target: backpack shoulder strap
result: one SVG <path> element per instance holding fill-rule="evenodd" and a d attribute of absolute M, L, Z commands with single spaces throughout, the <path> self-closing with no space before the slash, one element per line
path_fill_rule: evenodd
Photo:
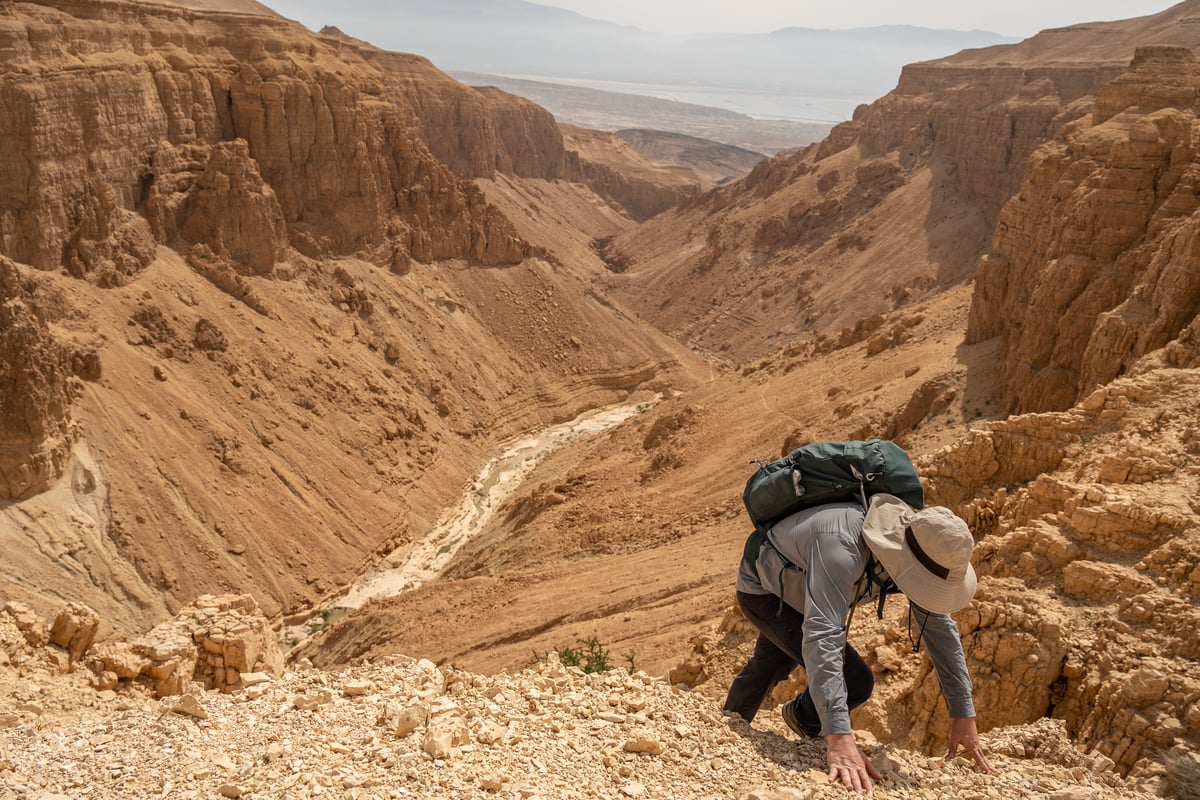
<path fill-rule="evenodd" d="M 870 595 L 872 586 L 876 587 L 878 592 L 877 613 L 877 618 L 882 621 L 885 602 L 888 594 L 898 592 L 898 589 L 868 546 L 868 553 L 867 562 L 862 575 L 855 584 L 855 589 L 846 623 L 848 631 L 856 608 L 859 603 Z"/>

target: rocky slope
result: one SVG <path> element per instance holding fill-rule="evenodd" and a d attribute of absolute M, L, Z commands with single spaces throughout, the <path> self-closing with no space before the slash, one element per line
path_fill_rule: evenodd
<path fill-rule="evenodd" d="M 64 637 L 45 633 L 25 609 L 0 607 L 0 670 L 12 692 L 0 702 L 0 782 L 17 795 L 46 798 L 86 795 L 97 798 L 297 797 L 394 798 L 406 796 L 612 798 L 662 797 L 767 800 L 846 797 L 845 790 L 826 785 L 822 748 L 813 742 L 796 743 L 778 722 L 752 728 L 738 718 L 725 718 L 711 701 L 643 673 L 620 669 L 591 675 L 549 659 L 516 674 L 486 676 L 403 656 L 330 673 L 311 668 L 232 670 L 240 679 L 223 692 L 193 682 L 183 694 L 157 698 L 136 681 L 120 680 L 106 688 L 88 688 L 85 668 L 67 672 Z M 864 745 L 884 776 L 877 796 L 921 798 L 967 793 L 983 797 L 1152 798 L 1151 786 L 1137 786 L 1070 747 L 1061 726 L 1045 721 L 1037 725 L 996 731 L 983 737 L 998 775 L 982 776 L 961 761 L 945 762 L 865 739 Z M 222 635 L 225 648 L 250 639 L 222 622 L 255 626 L 256 616 L 242 597 L 207 598 L 173 625 L 177 632 L 194 632 L 207 649 Z"/>
<path fill-rule="evenodd" d="M 640 128 L 617 130 L 617 135 L 644 157 L 653 162 L 675 164 L 692 169 L 698 174 L 712 183 L 718 185 L 743 177 L 758 163 L 765 158 L 764 154 L 743 148 L 725 145 L 709 140 L 672 132 Z"/>
<path fill-rule="evenodd" d="M 785 348 L 658 406 L 635 426 L 547 463 L 497 522 L 463 550 L 444 581 L 346 618 L 307 653 L 328 666 L 408 649 L 488 669 L 518 666 L 533 653 L 569 646 L 573 637 L 594 636 L 719 700 L 752 641 L 733 613 L 719 630 L 704 629 L 725 612 L 745 525 L 738 498 L 749 456 L 770 456 L 808 438 L 896 437 L 915 454 L 932 498 L 963 513 L 980 539 L 981 595 L 959 618 L 974 671 L 984 727 L 1059 718 L 1073 741 L 1141 777 L 1160 775 L 1167 754 L 1195 751 L 1199 742 L 1193 638 L 1197 544 L 1196 355 L 1190 129 L 1195 97 L 1192 55 L 1176 47 L 1138 50 L 1131 66 L 1097 93 L 1093 111 L 1032 152 L 1020 193 L 999 212 L 994 251 L 976 282 Z M 859 713 L 858 724 L 918 749 L 936 748 L 941 740 L 936 682 L 925 657 L 906 654 L 902 608 L 880 624 L 864 619 L 859 633 L 879 667 L 880 696 Z M 1024 407 L 1005 398 L 1048 389 L 1058 392 L 1057 412 L 983 423 Z M 1088 352 L 1102 373 L 1086 385 L 1062 377 L 1069 360 Z M 435 614 L 480 622 L 435 635 L 421 623 Z M 668 663 L 685 629 L 695 630 L 695 651 L 683 662 Z M 640 241 L 664 221 L 657 220 L 616 242 Z M 1054 366 L 1038 377 L 1021 364 Z M 1040 355 L 1031 343 L 1045 343 L 1055 355 Z M 896 250 L 909 241 L 887 238 Z"/>

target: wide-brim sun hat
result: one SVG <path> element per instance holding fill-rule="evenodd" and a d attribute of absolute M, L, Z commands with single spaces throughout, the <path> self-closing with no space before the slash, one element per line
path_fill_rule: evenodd
<path fill-rule="evenodd" d="M 931 506 L 918 511 L 894 495 L 879 493 L 871 496 L 863 527 L 863 536 L 871 550 L 901 591 L 914 603 L 929 612 L 951 614 L 965 607 L 974 596 L 977 586 L 977 576 L 970 562 L 974 539 L 965 521 L 945 507 Z"/>

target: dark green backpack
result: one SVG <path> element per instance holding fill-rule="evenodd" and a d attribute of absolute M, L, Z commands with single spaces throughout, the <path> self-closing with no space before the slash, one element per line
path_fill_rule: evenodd
<path fill-rule="evenodd" d="M 773 462 L 756 461 L 760 466 L 747 482 L 743 495 L 744 505 L 757 530 L 764 532 L 780 520 L 804 508 L 857 498 L 865 507 L 871 495 L 883 492 L 895 495 L 917 510 L 924 506 L 923 488 L 910 458 L 904 450 L 891 441 L 875 439 L 864 441 L 819 442 L 806 445 Z"/>

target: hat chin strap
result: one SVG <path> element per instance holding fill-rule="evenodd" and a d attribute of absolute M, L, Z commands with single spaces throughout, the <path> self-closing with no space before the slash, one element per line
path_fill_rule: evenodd
<path fill-rule="evenodd" d="M 928 571 L 942 580 L 947 580 L 949 576 L 949 569 L 941 565 L 929 556 L 920 545 L 913 533 L 911 526 L 906 526 L 904 535 L 905 542 L 908 546 L 919 563 Z"/>

